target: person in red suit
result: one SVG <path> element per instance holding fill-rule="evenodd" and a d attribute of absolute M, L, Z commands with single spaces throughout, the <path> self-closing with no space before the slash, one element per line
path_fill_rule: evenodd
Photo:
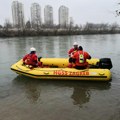
<path fill-rule="evenodd" d="M 32 68 L 37 67 L 42 67 L 42 63 L 38 61 L 38 58 L 36 54 L 36 50 L 33 46 L 31 49 L 30 47 L 30 53 L 24 56 L 23 59 L 23 64 L 26 65 L 30 65 L 28 66 Z"/>
<path fill-rule="evenodd" d="M 79 43 L 75 42 L 74 41 L 73 46 L 75 46 L 68 51 L 69 61 L 68 67 L 71 68 L 72 68 L 73 64 L 72 59 L 72 55 L 73 57 L 74 53 L 78 51 L 78 44 Z"/>
<path fill-rule="evenodd" d="M 78 69 L 84 69 L 88 67 L 88 62 L 85 60 L 90 59 L 91 59 L 91 56 L 89 55 L 90 54 L 85 51 L 84 52 L 82 46 L 79 46 L 79 48 L 77 52 L 73 54 L 75 55 L 72 56 L 72 58 L 74 62 L 74 66 L 72 66 Z"/>
<path fill-rule="evenodd" d="M 77 50 L 78 52 L 78 43 L 76 42 L 75 41 L 73 45 L 74 47 L 69 50 L 68 53 L 69 57 L 73 57 L 72 56 Z"/>

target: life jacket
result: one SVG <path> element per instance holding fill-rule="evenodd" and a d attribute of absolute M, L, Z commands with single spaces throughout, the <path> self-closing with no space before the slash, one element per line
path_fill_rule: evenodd
<path fill-rule="evenodd" d="M 88 64 L 86 61 L 85 55 L 84 51 L 78 51 L 78 62 L 74 63 L 78 66 L 87 66 Z"/>
<path fill-rule="evenodd" d="M 89 59 L 89 54 L 87 52 L 83 51 L 79 51 L 77 52 L 73 55 L 73 59 L 75 59 L 75 67 L 87 68 L 88 64 L 89 63 L 85 60 L 88 59 Z"/>
<path fill-rule="evenodd" d="M 83 50 L 81 54 L 79 51 L 79 63 L 81 64 L 85 62 L 84 54 Z"/>

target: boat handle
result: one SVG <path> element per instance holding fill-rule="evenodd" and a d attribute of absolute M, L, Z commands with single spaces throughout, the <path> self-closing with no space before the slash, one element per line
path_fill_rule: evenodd
<path fill-rule="evenodd" d="M 105 73 L 99 73 L 99 75 L 103 76 Z"/>
<path fill-rule="evenodd" d="M 44 72 L 45 75 L 48 75 L 50 73 L 48 72 Z"/>

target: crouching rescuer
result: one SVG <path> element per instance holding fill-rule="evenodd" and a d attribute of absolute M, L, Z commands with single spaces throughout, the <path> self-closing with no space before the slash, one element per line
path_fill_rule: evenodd
<path fill-rule="evenodd" d="M 23 59 L 23 64 L 26 65 L 27 65 L 31 68 L 38 67 L 42 67 L 42 62 L 40 62 L 39 63 L 38 58 L 36 54 L 36 50 L 33 46 L 31 49 L 30 47 L 30 53 L 24 56 Z"/>
<path fill-rule="evenodd" d="M 88 66 L 88 61 L 87 63 L 86 59 L 91 59 L 91 57 L 85 50 L 84 52 L 82 46 L 79 46 L 79 48 L 77 52 L 75 52 L 73 56 L 71 56 L 73 57 L 69 59 L 69 62 L 73 62 L 72 67 L 78 69 L 86 69 Z"/>

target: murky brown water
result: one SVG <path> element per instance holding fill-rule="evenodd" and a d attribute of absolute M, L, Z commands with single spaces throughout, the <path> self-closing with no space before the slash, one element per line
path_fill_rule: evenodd
<path fill-rule="evenodd" d="M 120 69 L 120 61 L 119 63 L 120 55 L 120 35 L 86 35 L 84 36 L 73 36 L 51 37 L 40 37 L 18 38 L 0 38 L 0 120 L 120 120 L 120 75 L 119 77 Z M 90 53 L 92 57 L 102 58 L 103 57 L 110 57 L 113 63 L 113 67 L 111 71 L 112 73 L 112 81 L 108 83 L 106 82 L 75 81 L 45 80 L 39 80 L 21 76 L 18 76 L 17 74 L 10 70 L 10 66 L 24 56 L 28 51 L 29 53 L 29 48 L 33 46 L 37 48 L 38 56 L 47 57 L 67 57 L 67 51 L 72 45 L 73 41 L 76 41 L 85 48 L 84 49 Z"/>

